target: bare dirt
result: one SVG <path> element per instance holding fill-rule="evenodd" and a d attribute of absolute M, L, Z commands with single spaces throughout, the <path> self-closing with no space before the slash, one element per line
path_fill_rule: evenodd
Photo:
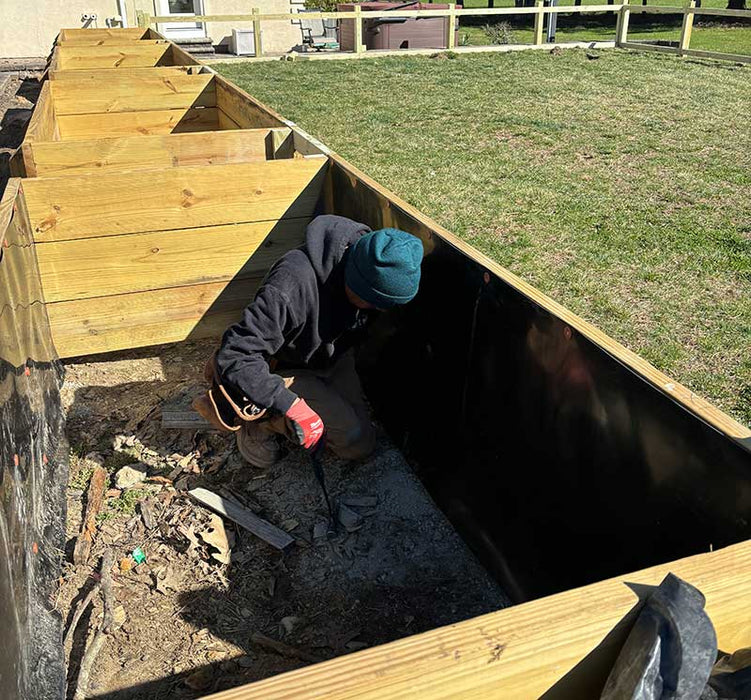
<path fill-rule="evenodd" d="M 263 473 L 246 465 L 235 449 L 233 436 L 214 432 L 162 429 L 161 408 L 184 401 L 201 390 L 201 371 L 213 343 L 188 343 L 178 346 L 68 363 L 64 392 L 72 457 L 68 502 L 68 544 L 58 603 L 66 628 L 77 605 L 95 583 L 102 553 L 113 550 L 115 604 L 124 611 L 125 623 L 109 637 L 91 675 L 90 698 L 194 698 L 494 610 L 507 605 L 506 598 L 461 541 L 393 444 L 381 433 L 376 453 L 365 462 L 347 463 L 327 455 L 324 461 L 329 488 L 336 503 L 347 502 L 362 521 L 329 537 L 314 537 L 326 529 L 327 509 L 307 455 L 294 446 L 275 467 Z M 198 485 L 234 499 L 292 535 L 296 542 L 284 555 L 227 519 L 221 526 L 208 510 L 192 501 L 185 491 Z M 86 565 L 74 566 L 70 559 L 85 503 L 87 480 L 95 463 L 103 464 L 110 475 L 109 496 L 99 517 L 91 556 Z M 74 688 L 82 651 L 101 620 L 101 602 L 98 595 L 81 619 L 70 646 L 69 685 Z M 118 469 L 139 462 L 149 478 L 127 490 L 112 490 Z M 259 634 L 290 647 L 281 653 L 260 640 Z M 136 566 L 130 554 L 139 546 L 147 560 Z"/>

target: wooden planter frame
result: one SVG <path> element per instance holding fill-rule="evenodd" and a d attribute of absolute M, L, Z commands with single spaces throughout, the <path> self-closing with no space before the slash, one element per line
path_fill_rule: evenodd
<path fill-rule="evenodd" d="M 283 251 L 297 244 L 319 198 L 325 211 L 336 211 L 335 198 L 350 197 L 373 226 L 397 226 L 421 238 L 428 257 L 438 245 L 457 251 L 634 374 L 651 389 L 734 445 L 751 450 L 751 431 L 665 375 L 591 325 L 465 243 L 235 85 L 216 75 L 152 30 L 128 30 L 62 30 L 51 59 L 49 72 L 23 144 L 13 162 L 15 175 L 0 205 L 2 236 L 13 217 L 25 240 L 12 242 L 3 261 L 3 308 L 20 311 L 12 292 L 21 278 L 31 285 L 36 316 L 28 321 L 6 312 L 4 321 L 23 325 L 12 361 L 46 360 L 216 335 L 238 315 L 267 268 Z M 215 700 L 250 698 L 303 698 L 596 697 L 629 628 L 622 620 L 639 607 L 639 597 L 627 584 L 656 585 L 670 571 L 702 589 L 723 650 L 751 646 L 747 613 L 751 592 L 751 540 L 713 552 L 703 553 L 544 598 L 214 695 Z M 163 112 L 185 113 L 216 111 L 198 130 L 173 133 L 181 118 Z M 71 116 L 89 124 L 76 133 Z"/>

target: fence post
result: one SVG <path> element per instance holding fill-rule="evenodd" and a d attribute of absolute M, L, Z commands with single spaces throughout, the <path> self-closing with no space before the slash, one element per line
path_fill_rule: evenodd
<path fill-rule="evenodd" d="M 630 10 L 628 6 L 629 0 L 622 0 L 622 5 L 618 14 L 616 26 L 616 35 L 615 40 L 616 48 L 627 42 L 627 38 L 630 14 Z"/>
<path fill-rule="evenodd" d="M 684 12 L 682 27 L 679 45 L 679 55 L 685 55 L 685 51 L 689 49 L 694 18 L 694 13 L 690 11 L 696 7 L 696 0 L 688 0 Z"/>
<path fill-rule="evenodd" d="M 365 47 L 363 45 L 363 25 L 362 12 L 360 4 L 355 4 L 354 10 L 356 15 L 355 19 L 354 32 L 355 54 L 360 55 L 363 51 Z"/>
<path fill-rule="evenodd" d="M 456 3 L 449 3 L 449 14 L 447 18 L 448 22 L 446 34 L 446 49 L 451 50 L 455 47 L 456 39 L 456 17 L 455 13 Z"/>
<path fill-rule="evenodd" d="M 151 24 L 151 17 L 150 13 L 143 11 L 137 11 L 137 23 L 139 27 L 145 28 L 149 28 Z"/>
<path fill-rule="evenodd" d="M 542 45 L 543 41 L 544 16 L 543 9 L 543 0 L 537 0 L 536 5 L 537 11 L 535 15 L 534 28 L 534 45 Z"/>
<path fill-rule="evenodd" d="M 253 16 L 252 18 L 255 50 L 255 57 L 259 57 L 263 56 L 261 25 L 261 21 L 258 16 L 260 12 L 259 8 L 252 8 L 251 12 Z"/>

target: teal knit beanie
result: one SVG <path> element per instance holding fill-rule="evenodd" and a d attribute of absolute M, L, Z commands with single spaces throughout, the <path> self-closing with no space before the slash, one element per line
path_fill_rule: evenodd
<path fill-rule="evenodd" d="M 420 281 L 423 246 L 419 239 L 403 231 L 392 228 L 386 228 L 368 233 L 360 237 L 350 248 L 345 270 L 345 280 L 347 285 L 358 297 L 380 309 L 384 309 L 409 302 L 417 293 Z"/>

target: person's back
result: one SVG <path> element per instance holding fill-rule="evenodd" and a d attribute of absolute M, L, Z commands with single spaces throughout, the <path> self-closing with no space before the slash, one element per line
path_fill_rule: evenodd
<path fill-rule="evenodd" d="M 281 434 L 309 449 L 314 446 L 326 430 L 327 444 L 340 458 L 364 457 L 374 448 L 375 436 L 354 365 L 352 346 L 356 344 L 371 310 L 387 308 L 410 301 L 418 290 L 423 249 L 420 240 L 396 228 L 371 232 L 367 226 L 338 216 L 319 216 L 309 224 L 304 245 L 287 253 L 273 266 L 241 320 L 226 331 L 208 373 L 213 385 L 207 397 L 198 401 L 195 408 L 220 427 L 237 431 L 240 451 L 249 463 L 266 468 L 277 459 L 279 450 L 274 434 Z"/>

